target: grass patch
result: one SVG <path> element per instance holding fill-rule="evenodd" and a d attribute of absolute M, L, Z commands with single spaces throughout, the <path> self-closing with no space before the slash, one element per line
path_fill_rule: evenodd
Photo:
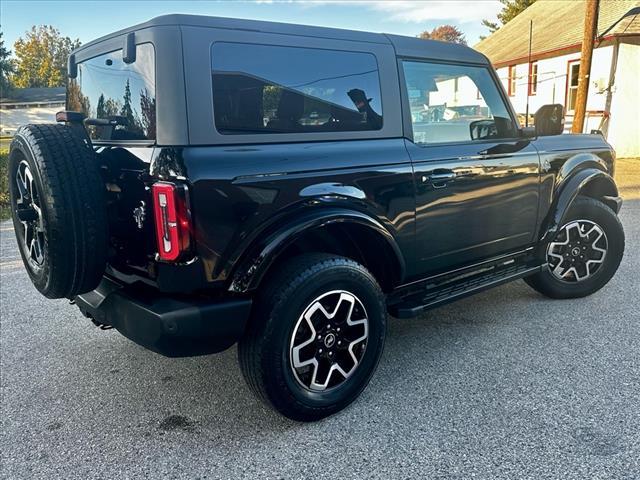
<path fill-rule="evenodd" d="M 10 218 L 10 204 L 8 188 L 8 149 L 2 148 L 0 151 L 0 220 L 4 220 Z"/>
<path fill-rule="evenodd" d="M 12 141 L 12 137 L 10 137 L 0 136 L 0 152 L 4 152 L 4 150 L 8 150 L 11 142 Z"/>

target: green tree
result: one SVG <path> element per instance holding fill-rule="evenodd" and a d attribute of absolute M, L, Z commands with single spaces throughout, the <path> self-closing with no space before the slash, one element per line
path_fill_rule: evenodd
<path fill-rule="evenodd" d="M 4 40 L 2 38 L 3 33 L 0 31 L 0 96 L 4 96 L 7 91 L 10 90 L 11 84 L 11 76 L 14 71 L 14 66 L 12 61 L 10 57 L 11 52 L 5 48 L 4 44 Z"/>
<path fill-rule="evenodd" d="M 422 39 L 428 39 L 441 41 L 461 44 L 466 45 L 467 43 L 464 34 L 456 26 L 450 25 L 443 25 L 433 29 L 431 32 L 427 31 L 422 32 L 418 37 Z"/>
<path fill-rule="evenodd" d="M 19 38 L 14 45 L 15 54 L 17 59 L 14 80 L 15 85 L 20 88 L 35 87 L 56 87 L 65 85 L 67 59 L 71 51 L 80 46 L 80 41 L 61 36 L 60 32 L 54 27 L 46 25 L 32 27 L 30 31 L 26 32 L 24 38 Z"/>
<path fill-rule="evenodd" d="M 97 105 L 96 110 L 96 117 L 99 118 L 105 118 L 105 103 L 104 94 L 100 94 Z"/>
<path fill-rule="evenodd" d="M 143 131 L 139 116 L 132 106 L 132 97 L 129 79 L 127 80 L 123 97 L 123 103 L 120 112 L 120 116 L 125 117 L 127 121 L 126 130 L 131 133 L 138 135 L 138 134 L 142 135 Z"/>
<path fill-rule="evenodd" d="M 123 99 L 123 104 L 120 113 L 120 115 L 126 118 L 129 126 L 133 126 L 135 123 L 135 119 L 134 114 L 131 103 L 132 99 L 131 93 L 130 84 L 129 80 L 127 78 Z"/>
<path fill-rule="evenodd" d="M 81 112 L 86 116 L 91 116 L 91 105 L 88 97 L 83 95 L 82 94 L 80 87 L 76 79 L 71 79 L 67 86 L 67 110 Z"/>
<path fill-rule="evenodd" d="M 121 107 L 120 103 L 118 101 L 111 98 L 108 98 L 104 103 L 104 113 L 105 117 L 113 116 L 118 115 L 118 113 Z"/>
<path fill-rule="evenodd" d="M 498 22 L 493 22 L 486 19 L 482 20 L 482 24 L 489 29 L 490 33 L 493 33 L 521 13 L 537 0 L 499 0 L 503 5 L 502 10 L 497 14 Z M 482 36 L 480 38 L 482 39 L 487 38 Z"/>
<path fill-rule="evenodd" d="M 140 104 L 142 116 L 141 119 L 142 128 L 147 138 L 155 139 L 156 135 L 156 99 L 145 87 L 140 93 Z"/>

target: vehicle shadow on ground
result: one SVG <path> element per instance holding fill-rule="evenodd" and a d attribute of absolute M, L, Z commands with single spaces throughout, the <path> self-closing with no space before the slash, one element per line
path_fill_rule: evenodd
<path fill-rule="evenodd" d="M 272 411 L 255 398 L 245 384 L 236 360 L 236 347 L 217 355 L 182 359 L 168 359 L 139 347 L 112 330 L 104 334 L 108 339 L 95 355 L 94 361 L 109 371 L 100 391 L 92 393 L 98 397 L 123 396 L 127 402 L 120 402 L 121 416 L 136 418 L 140 412 L 154 412 L 149 423 L 141 427 L 145 436 L 164 435 L 178 432 L 211 437 L 221 444 L 226 444 L 222 437 L 227 437 L 231 445 L 245 437 L 254 439 L 257 430 L 266 429 L 270 434 L 305 428 L 304 424 L 291 421 Z M 345 417 L 357 417 L 382 401 L 391 407 L 395 402 L 412 401 L 406 397 L 407 380 L 424 377 L 426 369 L 441 372 L 449 361 L 453 361 L 468 338 L 492 334 L 487 326 L 515 321 L 513 317 L 513 304 L 530 304 L 538 295 L 519 282 L 432 311 L 416 319 L 404 320 L 389 318 L 389 328 L 385 352 L 372 383 L 361 398 L 356 401 L 357 408 L 348 409 L 315 425 L 341 423 Z M 95 375 L 94 371 L 85 364 L 78 364 L 69 374 L 76 376 L 75 382 L 83 382 L 79 377 Z M 173 408 L 157 408 L 157 405 L 173 405 Z"/>

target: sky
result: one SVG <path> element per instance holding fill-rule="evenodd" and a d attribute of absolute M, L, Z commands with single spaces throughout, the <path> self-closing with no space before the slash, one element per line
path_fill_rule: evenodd
<path fill-rule="evenodd" d="M 502 6 L 498 0 L 475 0 L 371 1 L 292 0 L 198 1 L 128 1 L 122 0 L 100 1 L 64 1 L 0 0 L 0 25 L 6 47 L 12 49 L 15 41 L 34 25 L 47 24 L 58 28 L 63 35 L 79 39 L 84 43 L 109 33 L 147 20 L 155 16 L 171 13 L 186 13 L 274 21 L 416 36 L 421 32 L 445 24 L 453 24 L 465 33 L 468 44 L 473 46 L 488 30 L 480 24 L 483 17 L 494 21 Z"/>

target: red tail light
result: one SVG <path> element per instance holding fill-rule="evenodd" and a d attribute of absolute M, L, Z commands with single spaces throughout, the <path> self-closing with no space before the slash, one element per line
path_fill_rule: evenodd
<path fill-rule="evenodd" d="M 191 235 L 191 225 L 186 186 L 179 186 L 166 182 L 158 182 L 152 185 L 155 224 L 159 259 L 165 261 L 176 261 L 189 250 Z"/>

